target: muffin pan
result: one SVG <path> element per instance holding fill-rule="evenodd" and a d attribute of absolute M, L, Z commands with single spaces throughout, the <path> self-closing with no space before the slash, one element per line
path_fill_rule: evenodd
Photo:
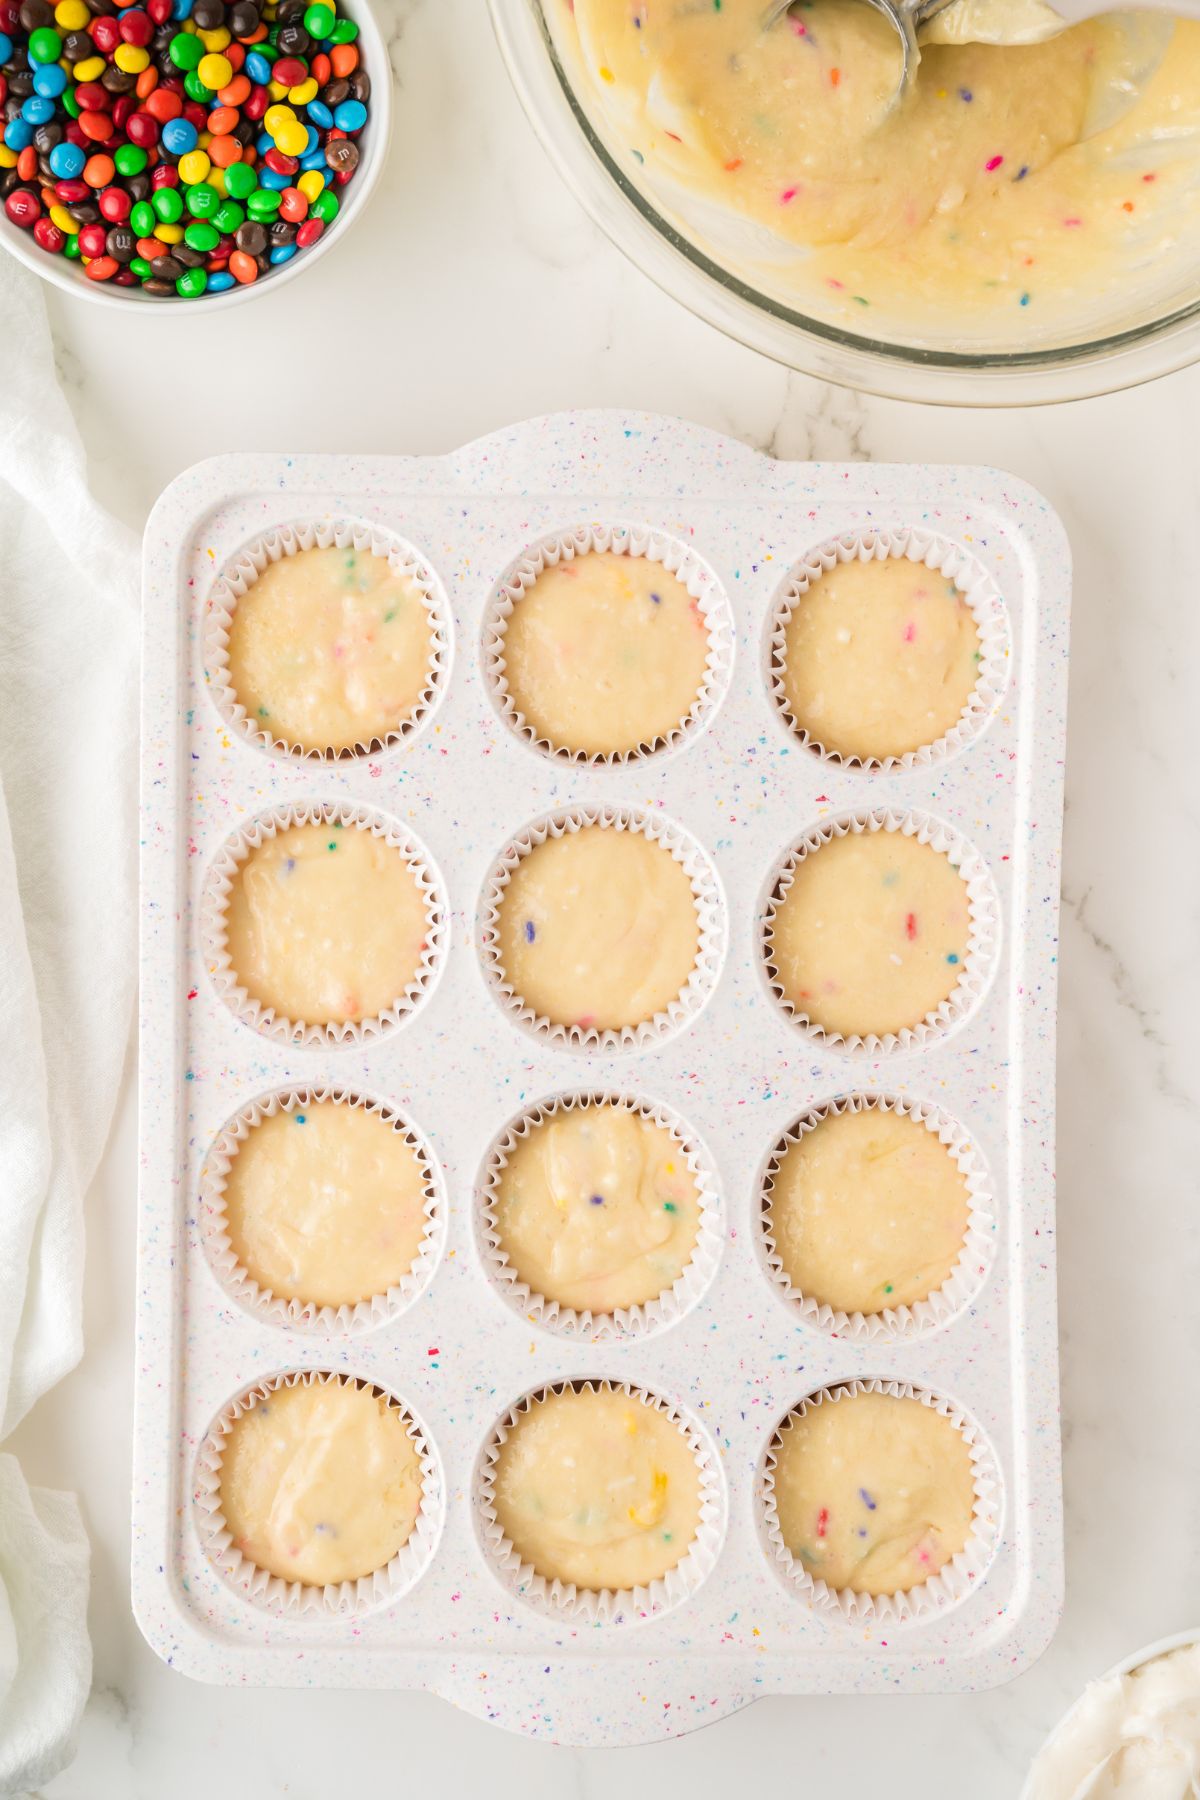
<path fill-rule="evenodd" d="M 786 464 L 680 421 L 600 411 L 530 421 L 442 458 L 226 457 L 196 466 L 166 490 L 146 532 L 144 617 L 140 1259 L 133 1577 L 135 1611 L 147 1639 L 173 1666 L 215 1683 L 428 1688 L 505 1727 L 560 1742 L 622 1744 L 678 1735 L 768 1693 L 979 1690 L 1018 1674 L 1049 1642 L 1062 1597 L 1053 1188 L 1055 986 L 1070 576 L 1068 544 L 1052 510 L 1026 485 L 987 469 Z M 257 543 L 334 523 L 411 545 L 446 603 L 438 650 L 438 704 L 419 732 L 360 756 L 308 761 L 246 739 L 209 660 L 213 587 Z M 653 533 L 694 553 L 732 630 L 701 729 L 619 762 L 584 764 L 537 753 L 496 701 L 490 619 L 521 558 L 586 523 L 589 531 Z M 578 1094 L 610 1094 L 684 1122 L 715 1182 L 703 1279 L 641 1329 L 517 1307 L 488 1262 L 488 1156 L 515 1119 Z M 496 1428 L 531 1391 L 570 1380 L 628 1384 L 688 1418 L 712 1452 L 712 1505 L 694 1581 L 661 1606 L 549 1607 L 492 1554 L 485 1471 Z M 779 1576 L 768 1510 L 771 1439 L 792 1406 L 847 1383 L 876 1381 L 929 1393 L 972 1424 L 989 1471 L 987 1555 L 919 1610 L 851 1617 Z M 498 998 L 487 954 L 489 884 L 533 821 L 582 813 L 649 820 L 684 841 L 705 879 L 704 1001 L 664 1029 L 581 1043 L 533 1028 Z M 252 1388 L 298 1371 L 355 1377 L 389 1394 L 418 1424 L 439 1489 L 426 1534 L 400 1588 L 385 1579 L 323 1603 L 243 1580 L 213 1546 L 210 1430 Z M 799 1119 L 848 1096 L 883 1096 L 935 1115 L 978 1165 L 980 1265 L 942 1314 L 846 1331 L 782 1297 L 762 1242 L 761 1183 L 770 1155 Z M 362 820 L 422 852 L 439 912 L 437 946 L 421 993 L 379 1032 L 266 1032 L 230 1006 L 211 916 L 228 845 L 260 818 L 313 812 Z M 933 756 L 874 771 L 827 759 L 792 730 L 771 689 L 771 645 L 790 582 L 838 542 L 870 543 L 874 534 L 923 534 L 956 556 L 990 609 L 986 712 Z M 256 1307 L 231 1291 L 213 1207 L 232 1120 L 295 1094 L 328 1088 L 365 1098 L 401 1118 L 432 1160 L 431 1231 L 412 1291 L 358 1312 Z M 969 987 L 940 1028 L 850 1044 L 808 1031 L 773 998 L 762 951 L 765 914 L 788 855 L 846 820 L 913 820 L 970 854 L 989 917 Z"/>

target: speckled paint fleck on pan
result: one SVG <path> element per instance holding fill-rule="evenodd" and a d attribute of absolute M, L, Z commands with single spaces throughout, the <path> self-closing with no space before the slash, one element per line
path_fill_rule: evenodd
<path fill-rule="evenodd" d="M 569 1744 L 626 1744 L 680 1735 L 769 1693 L 978 1691 L 1019 1674 L 1050 1640 L 1062 1598 L 1053 1186 L 1056 959 L 1070 583 L 1069 549 L 1055 513 L 1025 484 L 989 469 L 781 464 L 691 425 L 641 414 L 589 412 L 527 422 L 443 458 L 221 457 L 182 475 L 159 501 L 146 534 L 142 861 L 142 1153 L 133 1588 L 141 1629 L 164 1658 L 198 1679 L 245 1685 L 425 1687 L 513 1731 Z M 372 522 L 416 547 L 446 591 L 458 644 L 478 644 L 489 594 L 523 550 L 571 520 L 601 528 L 632 516 L 694 549 L 718 581 L 735 627 L 730 680 L 705 728 L 668 755 L 590 767 L 534 756 L 498 716 L 477 657 L 460 656 L 426 730 L 380 753 L 314 766 L 247 744 L 206 690 L 205 610 L 215 579 L 243 545 L 285 523 L 343 517 Z M 445 1526 L 429 1565 L 402 1595 L 360 1614 L 271 1616 L 224 1581 L 201 1546 L 193 1501 L 197 1445 L 230 1395 L 283 1368 L 342 1368 L 411 1402 L 445 1477 Z M 718 1454 L 729 1516 L 720 1555 L 695 1593 L 648 1621 L 554 1621 L 499 1588 L 472 1523 L 472 1474 L 495 1420 L 532 1388 L 568 1378 L 625 1381 L 660 1394 L 699 1420 Z M 554 1093 L 582 1089 L 652 1096 L 688 1121 L 713 1156 L 725 1237 L 705 1291 L 664 1330 L 630 1337 L 554 1331 L 490 1294 L 472 1222 L 473 1180 L 505 1122 Z M 727 906 L 728 936 L 709 1003 L 677 1034 L 628 1051 L 571 1052 L 520 1030 L 486 990 L 476 905 L 490 869 L 528 819 L 573 806 L 650 809 L 678 822 L 710 857 Z M 311 801 L 378 809 L 429 849 L 448 893 L 449 945 L 440 982 L 402 1032 L 342 1047 L 275 1040 L 242 1027 L 205 978 L 199 908 L 208 869 L 230 835 L 254 815 Z M 291 1330 L 230 1302 L 206 1256 L 198 1198 L 202 1164 L 223 1124 L 263 1092 L 331 1083 L 375 1096 L 410 1120 L 436 1162 L 448 1201 L 444 1253 L 413 1303 L 352 1336 Z M 773 1146 L 799 1116 L 851 1091 L 935 1106 L 968 1132 L 988 1170 L 993 1251 L 978 1291 L 937 1331 L 902 1342 L 837 1337 L 781 1303 L 755 1240 L 756 1181 Z M 932 1617 L 854 1623 L 780 1582 L 765 1549 L 757 1475 L 777 1420 L 807 1394 L 867 1376 L 933 1390 L 975 1420 L 995 1453 L 999 1534 L 979 1581 Z M 762 652 L 783 581 L 815 544 L 884 527 L 937 533 L 983 569 L 1007 609 L 1007 668 L 986 728 L 943 759 L 873 772 L 821 760 L 796 739 L 773 698 Z M 772 1000 L 759 962 L 759 902 L 783 849 L 813 828 L 863 807 L 932 817 L 976 847 L 996 896 L 999 948 L 988 986 L 959 1028 L 880 1056 L 799 1032 Z"/>

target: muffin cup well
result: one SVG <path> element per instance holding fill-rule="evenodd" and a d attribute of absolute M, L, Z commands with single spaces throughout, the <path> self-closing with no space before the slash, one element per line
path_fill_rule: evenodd
<path fill-rule="evenodd" d="M 439 1460 L 423 1425 L 409 1407 L 390 1392 L 364 1378 L 323 1370 L 293 1370 L 253 1382 L 222 1408 L 198 1450 L 194 1479 L 194 1513 L 201 1544 L 224 1580 L 242 1597 L 274 1613 L 313 1614 L 357 1614 L 399 1599 L 415 1585 L 432 1561 L 442 1530 L 445 1507 L 444 1485 Z M 220 1504 L 220 1479 L 225 1442 L 237 1418 L 278 1389 L 337 1382 L 371 1390 L 401 1414 L 420 1459 L 423 1498 L 410 1536 L 386 1565 L 358 1580 L 320 1586 L 286 1581 L 256 1566 L 234 1546 Z"/>
<path fill-rule="evenodd" d="M 629 1625 L 656 1617 L 694 1596 L 710 1572 L 720 1551 L 727 1524 L 727 1495 L 718 1459 L 709 1437 L 692 1415 L 660 1395 L 631 1382 L 594 1378 L 567 1378 L 529 1391 L 495 1422 L 477 1458 L 473 1484 L 473 1509 L 477 1534 L 486 1559 L 507 1592 L 561 1625 Z M 586 1589 L 539 1575 L 530 1563 L 523 1562 L 498 1522 L 494 1505 L 494 1476 L 500 1449 L 522 1414 L 548 1395 L 568 1390 L 621 1393 L 663 1413 L 683 1432 L 694 1455 L 700 1479 L 701 1508 L 698 1529 L 687 1555 L 668 1574 L 644 1587 L 629 1589 Z"/>
<path fill-rule="evenodd" d="M 988 987 L 999 953 L 1000 921 L 999 902 L 986 862 L 973 845 L 945 822 L 916 811 L 879 808 L 840 815 L 811 827 L 776 863 L 760 899 L 758 911 L 760 960 L 770 995 L 785 1017 L 820 1045 L 872 1056 L 918 1049 L 956 1029 L 978 1006 Z M 838 837 L 877 830 L 897 830 L 949 857 L 966 883 L 970 921 L 967 950 L 957 983 L 949 996 L 923 1019 L 896 1032 L 859 1034 L 834 1032 L 812 1021 L 784 995 L 771 955 L 770 936 L 776 915 L 791 887 L 798 864 Z"/>
<path fill-rule="evenodd" d="M 370 1041 L 408 1020 L 428 998 L 439 980 L 448 950 L 450 912 L 444 884 L 425 847 L 393 821 L 368 807 L 348 802 L 309 801 L 280 806 L 247 822 L 222 844 L 211 863 L 200 898 L 200 946 L 217 992 L 241 1023 L 276 1041 L 303 1046 L 355 1046 Z M 254 998 L 240 984 L 228 954 L 225 908 L 237 870 L 252 850 L 288 827 L 320 823 L 367 830 L 393 847 L 406 861 L 421 891 L 427 915 L 426 942 L 419 967 L 404 992 L 379 1014 L 361 1021 L 317 1024 L 287 1019 Z"/>
<path fill-rule="evenodd" d="M 580 1053 L 640 1051 L 666 1042 L 699 1015 L 717 983 L 728 946 L 725 902 L 715 868 L 697 842 L 682 827 L 660 813 L 629 806 L 583 805 L 557 810 L 529 823 L 514 835 L 488 875 L 481 897 L 478 914 L 483 971 L 491 991 L 509 1019 L 545 1045 Z M 699 942 L 696 962 L 684 987 L 661 1013 L 634 1025 L 602 1029 L 556 1023 L 528 1007 L 506 979 L 499 953 L 499 911 L 505 889 L 521 859 L 548 839 L 596 825 L 606 829 L 638 831 L 670 853 L 688 874 L 698 912 Z"/>
<path fill-rule="evenodd" d="M 204 660 L 212 698 L 226 724 L 247 742 L 271 754 L 298 760 L 331 763 L 384 752 L 411 740 L 424 729 L 440 703 L 448 683 L 452 653 L 452 617 L 445 591 L 433 568 L 414 546 L 373 522 L 353 517 L 291 522 L 278 526 L 240 550 L 216 581 L 207 599 L 203 630 Z M 228 653 L 229 638 L 237 605 L 271 563 L 306 550 L 333 547 L 365 551 L 387 561 L 395 574 L 410 578 L 418 588 L 430 628 L 430 659 L 426 681 L 411 715 L 391 731 L 347 748 L 304 745 L 272 735 L 247 714 L 232 684 Z"/>
<path fill-rule="evenodd" d="M 984 731 L 1006 689 L 1011 651 L 1011 634 L 1007 609 L 991 575 L 964 546 L 918 526 L 842 533 L 811 550 L 790 570 L 769 617 L 765 668 L 771 694 L 789 731 L 804 746 L 835 766 L 869 772 L 894 772 L 934 766 L 961 751 Z M 953 582 L 967 602 L 979 632 L 980 661 L 975 686 L 957 722 L 939 738 L 912 751 L 884 758 L 847 756 L 825 747 L 793 714 L 784 686 L 787 629 L 796 605 L 816 580 L 840 563 L 894 558 L 904 558 L 940 573 Z"/>
<path fill-rule="evenodd" d="M 715 572 L 691 548 L 667 532 L 642 524 L 581 524 L 535 541 L 507 568 L 488 597 L 483 618 L 481 654 L 485 685 L 494 708 L 507 728 L 541 754 L 559 761 L 594 766 L 617 766 L 687 745 L 707 724 L 718 709 L 729 683 L 734 651 L 733 617 L 728 599 Z M 684 585 L 705 618 L 709 642 L 704 680 L 691 706 L 672 731 L 644 741 L 634 748 L 615 752 L 587 752 L 540 736 L 514 703 L 507 686 L 505 653 L 507 628 L 514 609 L 546 569 L 594 552 L 622 554 L 658 561 Z"/>
<path fill-rule="evenodd" d="M 604 1091 L 558 1093 L 528 1107 L 507 1123 L 490 1145 L 477 1180 L 475 1215 L 476 1246 L 485 1272 L 501 1299 L 523 1318 L 561 1336 L 602 1341 L 641 1338 L 668 1328 L 699 1301 L 715 1274 L 723 1246 L 724 1220 L 720 1189 L 710 1154 L 683 1119 L 665 1104 Z M 654 1299 L 604 1313 L 580 1311 L 531 1290 L 506 1257 L 495 1211 L 503 1170 L 518 1141 L 547 1120 L 578 1107 L 605 1103 L 620 1107 L 670 1131 L 697 1185 L 700 1210 L 699 1228 L 692 1255 L 673 1285 Z"/>
<path fill-rule="evenodd" d="M 408 1118 L 385 1103 L 334 1084 L 295 1085 L 257 1098 L 239 1110 L 221 1129 L 202 1167 L 199 1186 L 201 1239 L 210 1265 L 220 1285 L 237 1303 L 261 1321 L 280 1328 L 324 1334 L 370 1330 L 397 1318 L 423 1292 L 433 1275 L 443 1246 L 446 1226 L 446 1201 L 440 1168 L 425 1138 Z M 280 1296 L 259 1285 L 237 1258 L 228 1236 L 225 1197 L 228 1175 L 242 1144 L 262 1120 L 324 1102 L 352 1106 L 377 1116 L 403 1137 L 418 1159 L 423 1175 L 425 1228 L 422 1241 L 411 1269 L 387 1290 L 355 1302 L 336 1305 Z"/>
<path fill-rule="evenodd" d="M 813 1108 L 796 1120 L 779 1138 L 767 1158 L 758 1182 L 757 1245 L 765 1269 L 796 1319 L 845 1341 L 897 1340 L 925 1336 L 951 1322 L 977 1297 L 988 1275 L 995 1252 L 996 1223 L 988 1172 L 977 1146 L 959 1123 L 935 1105 L 892 1095 L 854 1093 Z M 830 1116 L 872 1109 L 901 1113 L 924 1126 L 946 1147 L 966 1182 L 968 1198 L 967 1227 L 959 1257 L 944 1284 L 919 1301 L 869 1314 L 849 1313 L 804 1295 L 791 1281 L 783 1267 L 772 1231 L 769 1204 L 774 1179 L 784 1154 L 819 1123 Z"/>
<path fill-rule="evenodd" d="M 997 1458 L 977 1422 L 953 1401 L 911 1382 L 865 1377 L 830 1385 L 805 1397 L 779 1420 L 764 1450 L 755 1487 L 760 1533 L 773 1568 L 787 1587 L 813 1607 L 854 1623 L 900 1624 L 920 1621 L 957 1605 L 979 1586 L 990 1564 L 998 1542 L 1002 1504 L 1002 1479 Z M 914 1399 L 941 1414 L 962 1434 L 970 1453 L 975 1492 L 971 1534 L 962 1550 L 930 1580 L 894 1595 L 875 1597 L 847 1590 L 835 1590 L 810 1574 L 784 1544 L 776 1506 L 774 1481 L 780 1432 L 791 1418 L 800 1417 L 817 1405 L 834 1404 L 848 1395 L 871 1393 Z"/>

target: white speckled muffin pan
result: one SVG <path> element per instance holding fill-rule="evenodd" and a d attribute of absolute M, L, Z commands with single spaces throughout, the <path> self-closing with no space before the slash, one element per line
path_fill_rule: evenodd
<path fill-rule="evenodd" d="M 142 836 L 141 1193 L 133 1592 L 140 1627 L 164 1659 L 195 1677 L 221 1683 L 428 1688 L 509 1729 L 569 1744 L 623 1744 L 679 1735 L 768 1693 L 963 1692 L 1003 1683 L 1033 1661 L 1052 1635 L 1063 1594 L 1053 1228 L 1056 959 L 1070 585 L 1069 546 L 1049 505 L 1024 484 L 990 469 L 782 464 L 684 422 L 588 411 L 531 421 L 439 458 L 221 457 L 184 473 L 161 498 L 146 531 Z M 308 760 L 254 742 L 233 725 L 205 665 L 206 605 L 219 574 L 277 529 L 353 520 L 411 545 L 449 601 L 437 704 L 419 732 L 360 758 Z M 660 1610 L 562 1611 L 526 1599 L 485 1555 L 480 1472 L 495 1425 L 531 1390 L 572 1377 L 631 1384 L 695 1420 L 716 1450 L 714 1507 L 723 1535 L 694 1590 Z M 226 1003 L 206 955 L 201 900 L 226 843 L 256 816 L 313 803 L 370 812 L 426 851 L 446 896 L 439 980 L 381 1033 L 295 1040 L 257 1030 Z M 487 878 L 529 821 L 570 808 L 634 809 L 680 826 L 715 871 L 719 957 L 704 1004 L 668 1031 L 575 1045 L 526 1028 L 489 983 L 483 952 Z M 705 715 L 649 756 L 590 766 L 545 753 L 509 724 L 485 677 L 494 594 L 526 550 L 584 526 L 654 532 L 684 547 L 733 626 L 732 656 Z M 716 1263 L 637 1330 L 563 1329 L 536 1307 L 524 1315 L 484 1265 L 487 1152 L 524 1110 L 573 1093 L 606 1093 L 664 1109 L 712 1160 Z M 417 1418 L 445 1501 L 411 1583 L 370 1585 L 350 1603 L 289 1605 L 283 1585 L 241 1581 L 209 1553 L 204 1440 L 229 1405 L 257 1383 L 293 1371 L 334 1372 L 376 1383 Z M 772 1434 L 792 1405 L 842 1383 L 877 1379 L 935 1394 L 982 1434 L 993 1482 L 990 1557 L 913 1616 L 883 1619 L 816 1604 L 774 1567 L 763 1492 Z M 209 1161 L 233 1118 L 270 1096 L 330 1087 L 392 1110 L 436 1160 L 439 1226 L 404 1303 L 322 1316 L 244 1305 L 213 1258 Z M 851 1331 L 783 1294 L 762 1251 L 761 1181 L 772 1150 L 795 1123 L 829 1101 L 882 1095 L 930 1112 L 978 1158 L 990 1243 L 962 1304 Z M 806 1031 L 772 998 L 760 949 L 771 871 L 816 828 L 866 813 L 927 822 L 976 851 L 995 913 L 965 1002 L 920 1034 L 849 1044 Z M 956 552 L 959 585 L 986 596 L 1004 668 L 990 666 L 986 714 L 931 754 L 872 771 L 827 758 L 791 730 L 772 693 L 772 629 L 789 584 L 829 545 L 883 534 Z"/>

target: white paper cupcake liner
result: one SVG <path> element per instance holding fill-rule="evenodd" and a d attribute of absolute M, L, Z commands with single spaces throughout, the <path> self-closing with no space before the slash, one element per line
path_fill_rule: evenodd
<path fill-rule="evenodd" d="M 439 1459 L 424 1426 L 406 1403 L 368 1379 L 330 1371 L 295 1369 L 260 1379 L 244 1389 L 219 1412 L 198 1451 L 194 1479 L 194 1515 L 201 1544 L 225 1582 L 243 1598 L 273 1613 L 306 1615 L 357 1614 L 396 1601 L 413 1588 L 433 1559 L 443 1528 L 446 1494 Z M 281 1387 L 341 1382 L 370 1390 L 396 1408 L 403 1416 L 420 1459 L 423 1499 L 411 1534 L 392 1559 L 380 1569 L 356 1580 L 322 1586 L 286 1581 L 256 1566 L 235 1547 L 220 1507 L 220 1477 L 226 1439 L 237 1418 Z"/>
<path fill-rule="evenodd" d="M 411 740 L 426 727 L 441 701 L 448 683 L 452 654 L 452 616 L 443 585 L 429 563 L 412 544 L 372 522 L 359 518 L 329 518 L 283 523 L 242 549 L 216 581 L 207 600 L 203 631 L 204 657 L 210 695 L 226 724 L 254 747 L 290 759 L 331 763 L 384 752 Z M 394 573 L 411 579 L 418 589 L 428 618 L 431 638 L 428 676 L 411 714 L 393 730 L 345 749 L 305 745 L 272 734 L 245 711 L 232 684 L 228 656 L 230 632 L 237 604 L 271 563 L 304 550 L 333 547 L 366 551 L 388 562 Z"/>
<path fill-rule="evenodd" d="M 902 1340 L 925 1336 L 951 1323 L 977 1298 L 989 1274 L 995 1253 L 996 1225 L 989 1174 L 976 1144 L 958 1122 L 934 1105 L 894 1095 L 853 1093 L 813 1108 L 790 1125 L 770 1151 L 759 1179 L 756 1245 L 764 1267 L 795 1319 L 844 1341 Z M 769 1204 L 775 1176 L 785 1152 L 829 1116 L 872 1109 L 901 1113 L 923 1125 L 946 1147 L 965 1180 L 968 1198 L 967 1227 L 959 1257 L 944 1284 L 919 1301 L 869 1314 L 847 1312 L 806 1296 L 793 1284 L 782 1265 L 771 1226 Z"/>
<path fill-rule="evenodd" d="M 724 1540 L 728 1510 L 725 1486 L 717 1454 L 706 1432 L 691 1415 L 662 1396 L 634 1383 L 598 1378 L 574 1378 L 549 1383 L 527 1393 L 499 1418 L 485 1441 L 476 1463 L 473 1486 L 473 1509 L 478 1538 L 486 1558 L 506 1591 L 538 1612 L 564 1625 L 627 1625 L 654 1618 L 692 1598 L 712 1570 Z M 700 1522 L 689 1552 L 665 1577 L 634 1589 L 585 1589 L 540 1575 L 529 1563 L 523 1562 L 500 1526 L 494 1508 L 494 1475 L 500 1449 L 522 1414 L 549 1394 L 559 1394 L 569 1387 L 578 1391 L 619 1392 L 663 1413 L 683 1432 L 695 1457 L 700 1480 Z"/>
<path fill-rule="evenodd" d="M 770 995 L 785 1016 L 815 1042 L 844 1051 L 872 1056 L 918 1049 L 957 1028 L 973 1013 L 985 994 L 999 957 L 1000 906 L 988 867 L 976 848 L 947 823 L 915 810 L 878 808 L 843 814 L 813 826 L 785 852 L 768 879 L 758 909 L 760 959 Z M 815 1023 L 785 996 L 772 959 L 770 939 L 775 917 L 792 885 L 796 869 L 805 858 L 833 840 L 853 832 L 897 830 L 946 855 L 962 876 L 967 889 L 970 923 L 967 949 L 954 990 L 935 1010 L 895 1033 L 842 1034 Z"/>
<path fill-rule="evenodd" d="M 483 887 L 478 914 L 483 969 L 488 985 L 507 1017 L 546 1046 L 587 1054 L 638 1051 L 661 1044 L 686 1027 L 703 1009 L 719 978 L 727 950 L 727 916 L 722 890 L 713 864 L 690 834 L 668 817 L 647 809 L 626 806 L 584 805 L 559 809 L 528 824 L 514 835 L 494 865 Z M 699 944 L 696 964 L 680 993 L 654 1018 L 616 1029 L 557 1024 L 527 1006 L 505 977 L 499 951 L 499 909 L 505 888 L 522 857 L 547 840 L 594 824 L 608 829 L 638 831 L 667 850 L 684 869 L 691 883 L 699 918 Z"/>
<path fill-rule="evenodd" d="M 720 1189 L 711 1156 L 696 1134 L 678 1114 L 662 1103 L 607 1091 L 557 1093 L 526 1108 L 507 1123 L 490 1145 L 477 1180 L 475 1212 L 476 1245 L 482 1266 L 496 1292 L 521 1318 L 562 1336 L 602 1342 L 644 1338 L 675 1323 L 701 1299 L 716 1272 L 723 1246 L 724 1220 Z M 672 1286 L 652 1300 L 607 1312 L 580 1311 L 535 1292 L 518 1276 L 504 1249 L 495 1211 L 503 1169 L 518 1142 L 548 1119 L 578 1107 L 605 1103 L 625 1109 L 670 1131 L 696 1183 L 700 1209 L 699 1229 L 692 1256 Z"/>
<path fill-rule="evenodd" d="M 224 1124 L 202 1167 L 199 1188 L 201 1241 L 216 1279 L 230 1297 L 260 1321 L 279 1328 L 323 1334 L 369 1330 L 394 1320 L 414 1302 L 433 1277 L 444 1244 L 447 1208 L 440 1167 L 422 1132 L 402 1113 L 383 1102 L 336 1084 L 295 1085 L 254 1099 Z M 411 1269 L 386 1290 L 353 1303 L 336 1305 L 280 1296 L 261 1286 L 239 1261 L 228 1236 L 225 1196 L 229 1172 L 241 1147 L 256 1126 L 279 1113 L 291 1114 L 324 1102 L 352 1106 L 374 1114 L 398 1132 L 416 1155 L 423 1174 L 425 1230 Z"/>
<path fill-rule="evenodd" d="M 200 899 L 199 924 L 202 953 L 218 993 L 241 1023 L 276 1041 L 302 1046 L 361 1046 L 407 1021 L 428 999 L 441 975 L 448 949 L 450 911 L 444 884 L 425 846 L 395 822 L 370 807 L 346 802 L 309 801 L 283 805 L 250 820 L 222 844 L 209 869 Z M 425 900 L 427 920 L 426 942 L 419 968 L 403 993 L 383 1011 L 363 1021 L 323 1024 L 287 1019 L 251 996 L 239 982 L 228 953 L 225 908 L 237 869 L 253 849 L 292 825 L 333 824 L 370 831 L 397 850 L 409 866 Z"/>
<path fill-rule="evenodd" d="M 767 678 L 774 701 L 791 734 L 807 748 L 834 765 L 874 773 L 931 767 L 958 753 L 981 734 L 993 716 L 1007 684 L 1011 652 L 1011 633 L 1007 609 L 991 575 L 964 546 L 918 526 L 841 533 L 807 553 L 790 571 L 770 614 L 766 651 Z M 899 556 L 937 571 L 953 582 L 967 602 L 979 631 L 980 660 L 976 683 L 959 719 L 943 736 L 912 751 L 885 758 L 848 756 L 827 748 L 793 715 L 784 686 L 787 628 L 795 606 L 816 579 L 840 563 L 886 559 Z"/>
<path fill-rule="evenodd" d="M 666 532 L 641 524 L 582 524 L 549 535 L 528 546 L 506 570 L 490 594 L 484 610 L 481 653 L 485 685 L 494 708 L 507 728 L 542 755 L 565 762 L 595 766 L 616 766 L 682 747 L 704 729 L 719 707 L 729 684 L 734 652 L 733 619 L 729 601 L 715 572 L 686 544 Z M 546 569 L 597 551 L 643 557 L 659 563 L 682 582 L 704 616 L 708 629 L 709 646 L 703 683 L 691 707 L 670 732 L 646 740 L 631 750 L 590 753 L 539 735 L 513 701 L 506 682 L 506 631 L 514 608 Z"/>
<path fill-rule="evenodd" d="M 1003 1498 L 1002 1479 L 998 1460 L 979 1424 L 952 1400 L 911 1382 L 865 1377 L 832 1384 L 809 1395 L 780 1419 L 765 1448 L 756 1481 L 760 1533 L 773 1568 L 788 1588 L 812 1607 L 850 1622 L 894 1625 L 917 1622 L 956 1606 L 978 1588 L 993 1558 L 999 1538 Z M 818 1404 L 835 1404 L 848 1395 L 871 1393 L 914 1399 L 940 1413 L 962 1434 L 970 1453 L 975 1489 L 971 1535 L 961 1551 L 930 1580 L 894 1595 L 875 1597 L 846 1590 L 836 1590 L 811 1575 L 784 1544 L 776 1506 L 774 1482 L 779 1434 L 789 1419 L 801 1416 Z"/>

